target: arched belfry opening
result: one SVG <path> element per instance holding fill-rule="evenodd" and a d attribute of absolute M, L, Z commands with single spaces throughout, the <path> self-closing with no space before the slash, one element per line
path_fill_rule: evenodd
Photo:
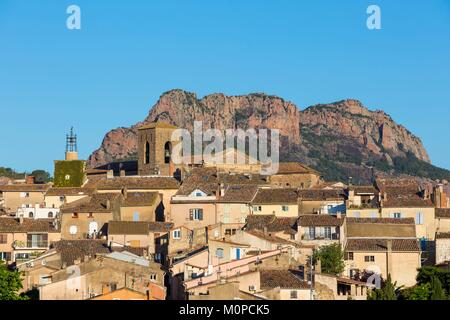
<path fill-rule="evenodd" d="M 145 164 L 149 164 L 150 162 L 150 143 L 147 141 L 146 140 L 144 154 L 145 154 L 144 158 L 144 162 Z"/>
<path fill-rule="evenodd" d="M 169 141 L 165 143 L 164 150 L 164 162 L 165 164 L 169 164 L 171 161 L 172 145 L 170 141 Z"/>

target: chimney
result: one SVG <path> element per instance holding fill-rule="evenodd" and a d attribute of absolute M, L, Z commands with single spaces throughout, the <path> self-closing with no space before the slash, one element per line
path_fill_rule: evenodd
<path fill-rule="evenodd" d="M 341 212 L 337 212 L 336 218 L 337 217 L 339 219 L 343 218 L 342 217 L 342 213 Z"/>
<path fill-rule="evenodd" d="M 111 209 L 111 201 L 108 199 L 106 202 L 106 208 L 107 210 Z"/>
<path fill-rule="evenodd" d="M 120 177 L 125 177 L 126 175 L 126 174 L 125 170 L 121 169 L 123 170 L 120 170 Z"/>
<path fill-rule="evenodd" d="M 264 234 L 267 234 L 268 232 L 267 226 L 265 226 L 263 230 Z"/>
<path fill-rule="evenodd" d="M 33 176 L 26 176 L 26 184 L 34 184 L 35 182 L 35 177 Z"/>
<path fill-rule="evenodd" d="M 223 197 L 225 193 L 225 190 L 224 185 L 222 182 L 220 185 L 220 196 Z"/>
<path fill-rule="evenodd" d="M 114 178 L 114 171 L 112 170 L 108 170 L 107 173 L 107 179 L 111 179 Z"/>
<path fill-rule="evenodd" d="M 22 225 L 24 221 L 24 219 L 23 215 L 20 215 L 19 220 L 19 224 L 21 224 Z"/>
<path fill-rule="evenodd" d="M 122 194 L 124 199 L 126 200 L 127 198 L 128 188 L 126 187 L 125 186 L 122 190 Z"/>

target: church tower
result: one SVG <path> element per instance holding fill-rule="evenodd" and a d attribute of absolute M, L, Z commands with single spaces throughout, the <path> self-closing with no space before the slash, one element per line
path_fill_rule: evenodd
<path fill-rule="evenodd" d="M 75 135 L 72 127 L 70 131 L 66 136 L 65 160 L 54 160 L 54 187 L 81 187 L 85 183 L 87 178 L 85 173 L 86 165 L 86 161 L 80 160 L 78 159 L 77 138 L 76 133 Z"/>
<path fill-rule="evenodd" d="M 177 129 L 177 127 L 164 122 L 155 122 L 143 126 L 138 129 L 138 169 L 139 175 L 150 175 L 173 176 L 175 175 L 177 170 L 175 169 L 171 158 L 173 149 L 172 134 Z"/>

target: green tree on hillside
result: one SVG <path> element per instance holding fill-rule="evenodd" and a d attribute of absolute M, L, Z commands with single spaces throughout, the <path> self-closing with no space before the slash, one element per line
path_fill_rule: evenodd
<path fill-rule="evenodd" d="M 339 275 L 343 272 L 345 267 L 344 260 L 344 254 L 340 245 L 338 243 L 324 246 L 317 250 L 314 254 L 313 259 L 315 263 L 320 259 L 321 267 L 321 272 L 325 274 L 335 275 Z"/>
<path fill-rule="evenodd" d="M 438 277 L 433 276 L 435 277 L 432 277 L 430 283 L 430 287 L 431 295 L 430 300 L 446 300 L 446 295 L 442 287 L 442 285 Z"/>
<path fill-rule="evenodd" d="M 27 298 L 20 296 L 17 292 L 22 289 L 22 285 L 21 274 L 18 272 L 8 270 L 8 269 L 4 262 L 0 260 L 0 300 L 24 300 Z"/>

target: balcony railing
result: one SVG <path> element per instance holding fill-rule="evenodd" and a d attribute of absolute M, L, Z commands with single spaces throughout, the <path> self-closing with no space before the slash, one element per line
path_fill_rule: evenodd
<path fill-rule="evenodd" d="M 13 243 L 13 248 L 16 249 L 47 249 L 48 247 L 48 241 L 33 241 L 21 242 L 17 241 Z"/>
<path fill-rule="evenodd" d="M 319 235 L 311 236 L 308 234 L 306 234 L 302 236 L 302 240 L 339 240 L 339 234 L 333 234 L 330 236 Z"/>

